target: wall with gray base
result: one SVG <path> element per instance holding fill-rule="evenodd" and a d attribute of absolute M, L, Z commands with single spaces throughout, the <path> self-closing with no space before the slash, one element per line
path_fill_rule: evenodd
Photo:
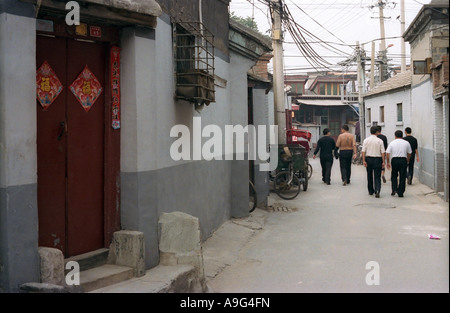
<path fill-rule="evenodd" d="M 193 133 L 193 117 L 201 117 L 202 127 L 212 124 L 219 126 L 223 130 L 226 125 L 247 124 L 247 71 L 254 63 L 234 58 L 234 63 L 216 56 L 215 65 L 215 73 L 223 82 L 220 86 L 216 86 L 216 101 L 199 112 L 195 111 L 193 104 L 175 100 L 174 64 L 172 58 L 172 29 L 167 16 L 162 16 L 158 21 L 157 30 L 128 28 L 122 31 L 122 74 L 121 189 L 121 215 L 122 229 L 143 231 L 145 237 L 146 267 L 150 268 L 159 264 L 158 243 L 158 221 L 161 214 L 165 212 L 181 211 L 199 218 L 203 241 L 207 238 L 231 216 L 248 216 L 248 161 L 203 160 L 173 160 L 170 154 L 171 145 L 179 138 L 170 138 L 171 128 L 176 125 L 185 125 Z M 203 143 L 208 139 L 203 138 Z"/>
<path fill-rule="evenodd" d="M 270 143 L 269 128 L 271 124 L 269 117 L 269 103 L 272 93 L 266 94 L 266 88 L 258 88 L 254 87 L 253 90 L 253 118 L 255 126 L 262 125 L 266 126 L 267 131 L 265 135 L 266 135 L 266 151 L 269 151 Z M 254 169 L 255 186 L 257 197 L 258 207 L 267 207 L 268 197 L 270 193 L 269 180 L 269 172 L 261 170 L 260 165 L 266 163 L 265 160 L 260 160 L 258 157 L 255 162 Z"/>
<path fill-rule="evenodd" d="M 37 168 L 36 135 L 36 98 L 35 91 L 36 81 L 35 46 L 36 34 L 34 14 L 34 9 L 32 5 L 10 0 L 1 0 L 0 5 L 0 292 L 18 292 L 20 284 L 32 281 L 37 281 L 39 276 L 37 206 L 37 181 L 36 172 Z"/>

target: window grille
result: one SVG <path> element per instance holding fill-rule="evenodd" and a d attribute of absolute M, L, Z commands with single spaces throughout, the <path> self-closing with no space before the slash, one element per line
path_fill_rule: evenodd
<path fill-rule="evenodd" d="M 176 97 L 200 105 L 204 104 L 208 105 L 212 102 L 215 102 L 214 67 L 214 36 L 199 22 L 181 22 L 176 24 L 174 36 L 175 53 Z"/>

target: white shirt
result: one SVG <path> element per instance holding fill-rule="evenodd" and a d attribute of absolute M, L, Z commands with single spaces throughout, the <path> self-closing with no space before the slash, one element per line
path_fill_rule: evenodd
<path fill-rule="evenodd" d="M 389 153 L 391 158 L 398 158 L 396 157 L 403 158 L 407 158 L 407 154 L 411 154 L 412 152 L 411 145 L 406 140 L 400 139 L 396 139 L 390 143 L 385 153 Z M 404 143 L 406 142 L 407 144 Z"/>
<path fill-rule="evenodd" d="M 362 152 L 366 152 L 366 157 L 382 157 L 382 154 L 385 153 L 385 150 L 383 141 L 375 135 L 371 135 L 371 136 L 365 139 L 363 143 Z"/>

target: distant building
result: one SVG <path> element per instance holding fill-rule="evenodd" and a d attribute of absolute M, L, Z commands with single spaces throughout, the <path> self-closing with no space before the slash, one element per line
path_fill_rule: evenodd
<path fill-rule="evenodd" d="M 310 131 L 312 135 L 311 143 L 314 147 L 318 140 L 322 135 L 323 128 L 329 128 L 333 138 L 337 139 L 342 125 L 348 124 L 352 133 L 355 133 L 356 124 L 359 119 L 358 110 L 358 99 L 355 84 L 356 78 L 356 73 L 327 72 L 323 73 L 309 73 L 305 75 L 285 75 L 285 84 L 293 86 L 289 94 L 292 98 L 292 123 L 293 127 Z M 301 93 L 297 92 L 301 89 Z"/>

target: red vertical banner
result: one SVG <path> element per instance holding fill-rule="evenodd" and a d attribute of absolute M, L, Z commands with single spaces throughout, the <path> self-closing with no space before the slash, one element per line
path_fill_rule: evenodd
<path fill-rule="evenodd" d="M 121 129 L 120 114 L 120 48 L 115 46 L 111 47 L 111 86 L 112 98 L 111 96 L 112 102 L 112 129 Z"/>

